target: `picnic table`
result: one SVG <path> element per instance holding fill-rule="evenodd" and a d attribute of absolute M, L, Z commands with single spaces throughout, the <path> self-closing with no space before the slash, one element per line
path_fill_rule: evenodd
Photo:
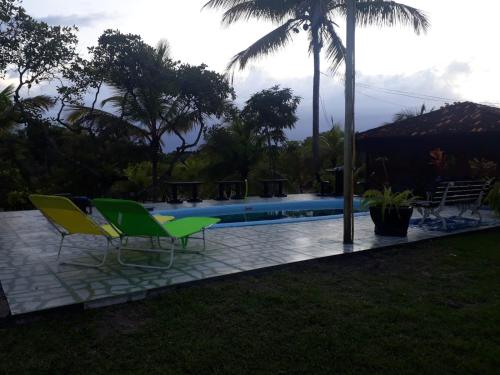
<path fill-rule="evenodd" d="M 263 185 L 263 194 L 260 196 L 264 198 L 269 198 L 274 196 L 277 197 L 284 197 L 288 196 L 283 192 L 283 187 L 284 183 L 288 181 L 287 179 L 279 178 L 274 178 L 269 179 L 261 179 L 260 181 Z M 274 193 L 274 189 L 277 184 L 278 189 L 276 190 L 278 190 L 276 194 Z"/>
<path fill-rule="evenodd" d="M 69 199 L 82 211 L 87 214 L 92 214 L 92 208 L 91 199 L 85 196 L 75 196 L 69 193 L 60 193 L 58 194 L 53 194 L 56 196 L 64 197 Z"/>
<path fill-rule="evenodd" d="M 191 187 L 191 198 L 186 201 L 191 203 L 195 203 L 202 202 L 198 195 L 199 187 L 202 183 L 201 181 L 171 181 L 166 183 L 170 188 L 171 193 L 170 198 L 167 202 L 171 204 L 179 204 L 183 202 L 183 200 L 179 199 L 178 194 L 179 187 Z"/>
<path fill-rule="evenodd" d="M 344 169 L 342 165 L 338 167 L 325 169 L 325 171 L 332 174 L 335 178 L 334 188 L 334 192 L 333 195 L 336 196 L 342 196 L 343 194 L 343 175 Z"/>
<path fill-rule="evenodd" d="M 236 200 L 244 199 L 243 192 L 245 181 L 241 180 L 223 180 L 218 182 L 218 197 L 215 199 L 220 201 L 227 200 L 230 198 Z M 226 192 L 229 191 L 229 198 L 227 197 Z M 232 192 L 234 186 L 234 195 L 231 196 Z"/>

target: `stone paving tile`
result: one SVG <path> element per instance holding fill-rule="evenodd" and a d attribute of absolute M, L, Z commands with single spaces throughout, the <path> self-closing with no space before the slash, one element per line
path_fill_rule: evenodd
<path fill-rule="evenodd" d="M 174 265 L 170 270 L 155 270 L 121 266 L 116 259 L 117 251 L 111 248 L 106 265 L 98 269 L 59 264 L 57 260 L 59 241 L 57 233 L 38 211 L 0 212 L 0 280 L 12 314 L 18 314 L 78 303 L 84 303 L 86 307 L 95 307 L 144 298 L 147 292 L 168 286 L 218 276 L 294 262 L 346 253 L 442 236 L 442 232 L 425 230 L 425 228 L 411 227 L 407 238 L 377 237 L 373 232 L 373 225 L 369 216 L 355 216 L 355 244 L 346 246 L 342 242 L 342 219 L 309 222 L 212 229 L 207 231 L 207 248 L 203 251 L 201 240 L 189 240 L 189 249 L 200 253 L 187 252 L 177 249 Z M 103 253 L 105 241 L 97 237 L 76 236 L 67 240 L 67 245 L 91 248 L 82 251 L 66 248 L 62 251 L 63 259 L 94 262 L 98 261 Z M 128 261 L 152 265 L 161 265 L 168 261 L 168 254 L 154 255 L 128 251 L 123 254 Z M 148 246 L 150 241 L 142 239 L 130 243 L 134 246 Z M 500 225 L 500 221 L 494 221 L 485 211 L 484 215 L 492 225 Z M 163 246 L 170 246 L 167 241 Z"/>

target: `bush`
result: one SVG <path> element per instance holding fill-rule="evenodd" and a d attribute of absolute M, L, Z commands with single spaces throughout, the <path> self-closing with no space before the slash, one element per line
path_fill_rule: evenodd
<path fill-rule="evenodd" d="M 489 205 L 490 207 L 495 213 L 496 214 L 500 216 L 500 182 L 494 185 L 487 196 L 486 201 Z"/>
<path fill-rule="evenodd" d="M 10 210 L 22 210 L 32 208 L 31 204 L 28 197 L 29 193 L 25 191 L 12 191 L 7 194 L 6 204 L 7 202 L 6 208 Z"/>

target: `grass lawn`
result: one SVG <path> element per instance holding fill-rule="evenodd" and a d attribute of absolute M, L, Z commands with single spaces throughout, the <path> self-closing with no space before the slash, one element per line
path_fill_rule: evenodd
<path fill-rule="evenodd" d="M 9 375 L 25 373 L 34 374 L 129 374 L 341 374 L 462 373 L 492 374 L 500 371 L 500 231 L 458 237 L 374 252 L 367 252 L 329 260 L 313 262 L 176 289 L 155 299 L 80 313 L 63 313 L 26 325 L 0 330 L 0 373 Z"/>

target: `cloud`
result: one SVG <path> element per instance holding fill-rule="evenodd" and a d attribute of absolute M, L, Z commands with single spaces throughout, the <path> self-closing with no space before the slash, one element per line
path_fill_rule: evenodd
<path fill-rule="evenodd" d="M 63 15 L 53 14 L 55 15 L 49 15 L 45 17 L 39 18 L 39 20 L 45 22 L 50 25 L 72 26 L 75 25 L 82 28 L 85 27 L 89 27 L 104 20 L 112 18 L 109 14 L 102 12 L 97 12 L 99 13 L 94 13 L 82 15 L 77 14 Z"/>
<path fill-rule="evenodd" d="M 454 61 L 447 66 L 445 74 L 454 77 L 460 75 L 469 75 L 472 71 L 470 64 L 466 62 Z"/>
<path fill-rule="evenodd" d="M 442 72 L 433 69 L 429 69 L 407 75 L 372 75 L 358 74 L 357 78 L 356 99 L 356 129 L 361 131 L 376 127 L 392 120 L 394 114 L 404 109 L 420 107 L 424 102 L 428 108 L 438 108 L 448 102 L 463 100 L 450 82 L 451 76 L 459 71 L 466 72 L 466 64 L 462 65 L 457 64 Z M 278 80 L 271 77 L 261 70 L 251 70 L 246 78 L 235 81 L 234 85 L 238 96 L 237 102 L 239 106 L 243 106 L 245 101 L 254 93 L 278 84 L 282 87 L 291 87 L 295 94 L 303 98 L 298 109 L 298 121 L 295 129 L 289 132 L 289 138 L 294 139 L 303 139 L 311 135 L 312 129 L 312 77 Z M 329 129 L 332 121 L 343 126 L 344 118 L 344 88 L 342 79 L 321 75 L 320 104 L 320 127 L 322 132 Z"/>

